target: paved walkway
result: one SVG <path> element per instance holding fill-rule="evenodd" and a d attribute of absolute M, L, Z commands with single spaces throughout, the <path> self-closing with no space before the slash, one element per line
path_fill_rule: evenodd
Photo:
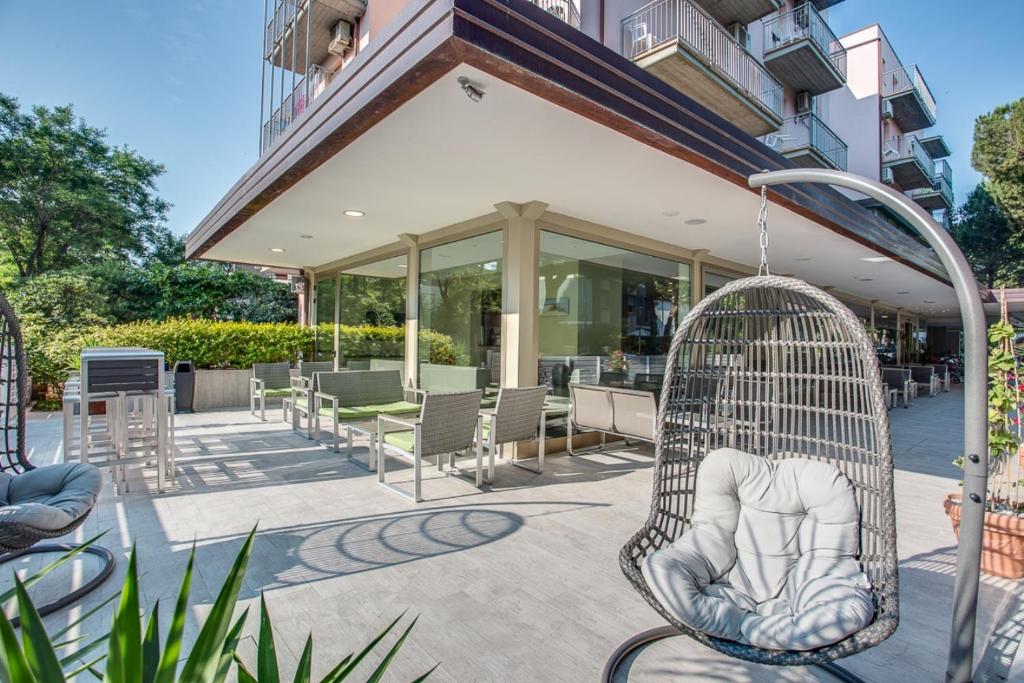
<path fill-rule="evenodd" d="M 387 680 L 410 680 L 440 661 L 432 681 L 594 681 L 617 644 L 637 631 L 659 625 L 659 618 L 622 578 L 617 561 L 618 548 L 646 517 L 650 500 L 651 458 L 643 451 L 550 457 L 545 475 L 499 466 L 496 485 L 486 492 L 430 469 L 423 493 L 430 501 L 417 506 L 376 485 L 374 476 L 272 421 L 263 423 L 240 411 L 181 416 L 178 422 L 179 472 L 177 489 L 162 496 L 149 493 L 153 472 L 134 472 L 132 493 L 116 498 L 108 491 L 80 535 L 110 530 L 102 543 L 121 554 L 138 545 L 144 604 L 171 603 L 193 539 L 197 545 L 194 615 L 203 615 L 246 532 L 258 524 L 259 534 L 242 597 L 251 601 L 265 592 L 279 636 L 279 657 L 291 668 L 311 628 L 314 634 L 316 674 L 369 639 L 405 609 L 421 618 Z M 962 394 L 956 390 L 890 413 L 896 457 L 902 617 L 898 632 L 882 646 L 844 661 L 848 667 L 872 681 L 940 680 L 944 675 L 955 558 L 955 539 L 942 509 L 943 495 L 957 489 L 958 471 L 950 464 L 962 444 Z M 646 681 L 678 679 L 736 681 L 819 680 L 814 671 L 770 669 L 731 661 L 686 639 L 676 638 L 649 647 L 624 667 L 619 680 Z M 1002 612 L 1016 614 L 1016 582 L 986 578 L 982 589 L 978 655 Z M 59 458 L 60 416 L 31 420 L 28 439 L 36 460 Z M 983 666 L 1006 674 L 1016 648 L 1016 631 L 1005 623 Z M 104 613 L 85 625 L 89 632 L 99 631 L 110 617 Z M 94 604 L 115 589 L 112 582 L 84 604 Z M 251 639 L 243 652 L 252 662 Z"/>

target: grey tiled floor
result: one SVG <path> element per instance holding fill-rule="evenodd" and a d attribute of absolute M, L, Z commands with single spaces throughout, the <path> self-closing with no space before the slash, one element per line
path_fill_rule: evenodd
<path fill-rule="evenodd" d="M 258 422 L 243 410 L 178 417 L 178 486 L 164 495 L 152 493 L 153 471 L 135 471 L 132 492 L 117 498 L 108 490 L 79 537 L 109 529 L 103 543 L 122 557 L 136 544 L 143 574 L 142 597 L 149 608 L 158 600 L 170 607 L 193 540 L 198 555 L 193 614 L 201 618 L 248 529 L 258 525 L 258 537 L 242 597 L 251 602 L 264 591 L 279 635 L 279 657 L 291 668 L 308 632 L 313 630 L 318 673 L 364 642 L 405 609 L 421 618 L 387 680 L 409 680 L 440 661 L 434 681 L 593 681 L 617 644 L 639 630 L 659 625 L 659 617 L 634 593 L 618 570 L 617 550 L 646 517 L 650 497 L 651 457 L 642 450 L 580 456 L 553 455 L 543 476 L 500 466 L 495 486 L 481 493 L 469 483 L 427 470 L 426 503 L 415 505 L 376 485 L 374 476 L 289 431 L 282 422 Z M 944 494 L 956 490 L 958 474 L 951 463 L 962 443 L 962 396 L 956 391 L 890 413 L 894 439 L 903 609 L 900 629 L 886 644 L 845 661 L 846 666 L 873 681 L 939 680 L 944 674 L 956 543 L 941 506 Z M 665 680 L 818 680 L 814 671 L 769 669 L 733 662 L 681 637 L 652 645 L 624 667 L 619 680 L 642 681 Z M 979 656 L 996 617 L 1017 591 L 1017 582 L 984 579 L 979 627 Z M 35 460 L 59 459 L 60 417 L 33 418 L 28 436 Z M 87 608 L 115 590 L 113 580 L 82 605 Z M 104 612 L 86 623 L 85 630 L 98 631 L 110 619 Z M 49 620 L 55 625 L 68 617 L 56 614 Z"/>

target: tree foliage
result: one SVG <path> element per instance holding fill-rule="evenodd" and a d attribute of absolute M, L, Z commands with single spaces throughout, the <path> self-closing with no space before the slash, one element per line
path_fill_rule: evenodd
<path fill-rule="evenodd" d="M 109 258 L 128 259 L 144 256 L 147 242 L 158 234 L 169 206 L 155 194 L 155 180 L 163 173 L 163 167 L 127 148 L 107 145 L 105 131 L 89 126 L 74 115 L 72 107 L 35 107 L 28 113 L 21 112 L 15 99 L 0 93 L 0 240 L 22 278 Z"/>
<path fill-rule="evenodd" d="M 997 205 L 1005 212 L 1008 220 L 1016 231 L 1024 231 L 1024 97 L 1014 102 L 998 107 L 990 113 L 979 117 L 975 122 L 972 166 L 987 177 L 989 192 Z"/>
<path fill-rule="evenodd" d="M 967 258 L 979 282 L 988 287 L 1008 286 L 1015 287 L 1020 283 L 1024 274 L 1024 246 L 1019 231 L 1013 230 L 1005 214 L 989 193 L 987 183 L 981 183 L 971 192 L 963 205 L 958 209 L 952 234 Z"/>

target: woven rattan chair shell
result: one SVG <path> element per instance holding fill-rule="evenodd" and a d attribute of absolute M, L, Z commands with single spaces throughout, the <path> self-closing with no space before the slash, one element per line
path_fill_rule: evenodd
<path fill-rule="evenodd" d="M 799 280 L 775 276 L 758 276 L 734 281 L 702 300 L 684 319 L 672 340 L 657 421 L 656 452 L 652 507 L 647 523 L 620 550 L 620 564 L 626 577 L 655 610 L 686 635 L 729 656 L 769 665 L 804 665 L 824 663 L 855 654 L 887 639 L 898 626 L 898 586 L 892 456 L 887 414 L 874 348 L 860 320 L 836 298 Z M 688 527 L 693 509 L 696 475 L 705 454 L 726 445 L 770 458 L 801 457 L 829 462 L 842 470 L 853 483 L 861 514 L 861 564 L 872 582 L 877 611 L 871 624 L 836 644 L 806 652 L 764 650 L 745 644 L 712 637 L 682 624 L 659 604 L 639 570 L 646 556 L 676 540 Z"/>

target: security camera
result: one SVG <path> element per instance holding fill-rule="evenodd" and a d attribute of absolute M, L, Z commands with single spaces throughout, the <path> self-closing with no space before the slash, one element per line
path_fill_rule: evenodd
<path fill-rule="evenodd" d="M 473 85 L 468 78 L 463 76 L 458 78 L 457 81 L 462 89 L 471 100 L 475 102 L 480 102 L 484 96 L 484 91 L 478 87 Z"/>

